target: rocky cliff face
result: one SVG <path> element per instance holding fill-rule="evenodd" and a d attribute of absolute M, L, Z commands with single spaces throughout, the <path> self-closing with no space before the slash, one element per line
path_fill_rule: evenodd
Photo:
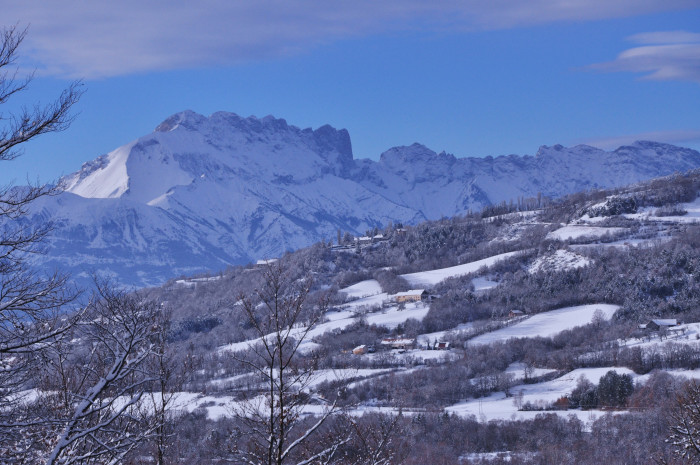
<path fill-rule="evenodd" d="M 163 121 L 154 132 L 83 165 L 82 169 L 64 179 L 68 192 L 56 198 L 42 199 L 33 210 L 33 221 L 53 220 L 56 226 L 45 265 L 66 267 L 79 277 L 91 271 L 112 274 L 122 283 L 136 285 L 158 284 L 168 278 L 274 256 L 336 235 L 337 228 L 357 234 L 392 221 L 409 224 L 479 209 L 489 204 L 542 194 L 555 197 L 585 189 L 617 186 L 700 166 L 700 152 L 652 142 L 640 142 L 609 153 L 589 146 L 542 147 L 535 156 L 510 156 L 479 158 L 459 158 L 443 153 L 438 154 L 420 144 L 392 148 L 381 155 L 379 161 L 353 159 L 349 132 L 324 126 L 315 130 L 298 128 L 276 118 L 243 118 L 232 113 L 219 112 L 207 117 L 186 110 Z"/>

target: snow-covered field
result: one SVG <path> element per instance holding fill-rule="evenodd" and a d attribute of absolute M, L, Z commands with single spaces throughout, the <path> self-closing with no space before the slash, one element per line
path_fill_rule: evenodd
<path fill-rule="evenodd" d="M 492 280 L 487 277 L 477 277 L 472 280 L 472 284 L 474 287 L 474 292 L 480 292 L 488 290 L 498 286 L 499 282 Z"/>
<path fill-rule="evenodd" d="M 526 378 L 526 367 L 525 363 L 519 362 L 515 362 L 509 365 L 505 371 L 507 374 L 511 374 L 515 380 L 521 380 Z M 542 376 L 553 372 L 557 370 L 550 369 L 533 367 L 530 372 L 528 376 L 532 378 Z"/>
<path fill-rule="evenodd" d="M 457 327 L 447 330 L 446 330 L 429 333 L 421 334 L 417 336 L 417 343 L 424 345 L 430 342 L 439 341 L 444 340 L 446 335 L 449 333 L 456 333 L 462 331 L 470 330 L 474 326 L 473 323 L 466 323 L 458 325 Z"/>
<path fill-rule="evenodd" d="M 429 306 L 422 302 L 408 303 L 403 310 L 399 310 L 398 306 L 382 307 L 389 298 L 388 294 L 383 292 L 379 283 L 375 279 L 360 282 L 339 291 L 346 294 L 352 301 L 340 306 L 340 310 L 326 313 L 326 321 L 313 328 L 309 333 L 301 350 L 308 350 L 314 347 L 313 338 L 329 331 L 341 330 L 355 322 L 358 315 L 363 315 L 368 323 L 393 328 L 409 319 L 421 320 L 428 314 Z M 473 262 L 452 267 L 402 275 L 413 287 L 430 287 L 449 277 L 459 276 L 477 271 L 520 253 L 521 252 L 509 252 Z M 238 342 L 225 345 L 219 348 L 219 352 L 228 351 L 245 351 L 261 340 L 256 340 Z M 484 279 L 477 282 L 484 289 L 492 287 L 498 283 Z M 300 334 L 303 328 L 296 328 L 292 334 Z"/>
<path fill-rule="evenodd" d="M 350 380 L 364 380 L 396 371 L 406 371 L 393 368 L 363 369 L 347 368 L 345 369 L 328 369 L 318 370 L 314 372 L 309 384 L 308 387 L 313 388 L 324 382 L 336 382 L 334 381 L 346 382 Z"/>
<path fill-rule="evenodd" d="M 231 417 L 235 415 L 236 411 L 240 411 L 243 405 L 230 396 L 214 396 L 191 392 L 178 392 L 174 394 L 171 406 L 172 411 L 188 412 L 190 413 L 196 410 L 201 409 L 205 411 L 209 419 L 216 420 L 226 417 Z M 327 407 L 323 405 L 312 405 L 308 404 L 303 406 L 303 413 L 308 414 L 321 414 Z M 254 406 L 256 402 L 262 406 L 264 401 L 263 397 L 259 397 L 251 400 L 245 407 L 247 411 Z"/>
<path fill-rule="evenodd" d="M 610 227 L 609 228 L 596 226 L 578 225 L 568 225 L 551 232 L 547 236 L 548 239 L 558 240 L 577 239 L 584 237 L 589 237 L 598 239 L 608 235 L 612 235 L 628 231 L 626 228 Z"/>
<path fill-rule="evenodd" d="M 642 210 L 634 214 L 625 214 L 624 216 L 631 219 L 641 219 L 651 221 L 679 223 L 693 223 L 700 222 L 700 198 L 699 198 L 692 202 L 679 204 L 678 206 L 687 212 L 685 215 L 667 216 L 659 217 L 655 216 L 656 209 L 651 207 Z"/>
<path fill-rule="evenodd" d="M 612 369 L 619 374 L 629 374 L 633 379 L 635 383 L 645 383 L 650 375 L 638 375 L 628 368 L 622 367 L 602 367 L 600 368 L 580 368 L 567 373 L 551 381 L 533 384 L 523 384 L 513 387 L 510 391 L 513 396 L 507 397 L 503 392 L 498 392 L 486 397 L 478 399 L 472 399 L 447 407 L 445 411 L 463 416 L 475 415 L 477 419 L 484 421 L 496 420 L 531 419 L 543 411 L 519 411 L 516 405 L 514 396 L 522 392 L 522 403 L 529 402 L 534 405 L 541 404 L 550 404 L 558 399 L 571 393 L 581 376 L 598 385 L 599 379 Z M 556 413 L 565 417 L 574 415 L 584 422 L 589 422 L 607 413 L 601 410 L 564 410 L 560 411 L 548 411 L 548 413 Z M 700 370 L 671 370 L 667 372 L 675 376 L 689 378 L 700 378 Z M 518 367 L 510 366 L 508 370 L 518 371 Z"/>
<path fill-rule="evenodd" d="M 416 361 L 437 360 L 455 360 L 460 358 L 461 356 L 459 352 L 451 350 L 436 350 L 415 349 L 403 351 L 397 350 L 392 350 L 388 352 L 378 352 L 364 356 L 370 359 L 385 358 L 392 358 L 398 361 L 405 361 L 412 360 Z"/>
<path fill-rule="evenodd" d="M 429 288 L 448 278 L 453 277 L 460 276 L 475 272 L 486 267 L 492 266 L 498 262 L 517 255 L 522 252 L 510 252 L 497 255 L 480 260 L 464 264 L 446 268 L 426 271 L 401 275 L 402 278 L 406 279 L 411 286 L 415 288 Z"/>
<path fill-rule="evenodd" d="M 192 278 L 176 280 L 175 283 L 181 285 L 192 287 L 199 283 L 215 281 L 221 279 L 221 276 L 213 276 L 209 277 Z"/>
<path fill-rule="evenodd" d="M 394 328 L 409 319 L 423 320 L 429 310 L 428 304 L 421 302 L 406 303 L 404 309 L 400 310 L 397 304 L 383 308 L 383 304 L 389 299 L 388 294 L 381 292 L 381 288 L 375 280 L 366 280 L 339 291 L 351 295 L 361 297 L 340 306 L 340 311 L 330 311 L 325 314 L 326 321 L 317 325 L 310 330 L 304 342 L 299 349 L 305 351 L 311 350 L 316 346 L 312 339 L 329 331 L 340 330 L 354 323 L 361 316 L 366 319 L 367 323 L 390 328 Z M 219 352 L 229 351 L 233 352 L 247 350 L 261 340 L 255 339 L 248 341 L 236 342 L 219 347 Z M 292 336 L 301 334 L 305 329 L 301 327 L 292 329 Z"/>
<path fill-rule="evenodd" d="M 623 248 L 638 247 L 647 247 L 663 243 L 670 240 L 670 236 L 659 236 L 659 237 L 640 239 L 629 238 L 616 241 L 602 243 L 582 244 L 573 244 L 569 246 L 572 250 L 583 250 L 592 248 L 605 247 Z"/>
<path fill-rule="evenodd" d="M 551 337 L 565 330 L 590 323 L 596 310 L 601 310 L 605 318 L 609 320 L 619 307 L 611 304 L 590 304 L 580 306 L 568 307 L 537 314 L 511 326 L 478 336 L 470 340 L 469 344 L 489 344 L 494 342 L 505 341 L 512 338 L 537 337 Z"/>
<path fill-rule="evenodd" d="M 398 307 L 393 306 L 385 310 L 368 314 L 366 316 L 366 320 L 369 325 L 374 324 L 392 329 L 409 319 L 422 320 L 427 314 L 429 310 L 429 305 L 422 302 L 415 302 L 413 303 L 406 303 L 405 308 L 400 311 Z"/>
<path fill-rule="evenodd" d="M 620 374 L 630 374 L 634 379 L 639 377 L 626 367 L 605 367 L 603 368 L 593 368 L 577 369 L 551 381 L 534 384 L 524 384 L 516 386 L 511 389 L 512 394 L 523 394 L 523 403 L 528 402 L 535 404 L 539 402 L 551 403 L 564 396 L 568 395 L 575 387 L 579 378 L 583 376 L 595 384 L 610 370 L 614 370 Z M 473 399 L 447 407 L 445 411 L 463 416 L 475 415 L 477 419 L 484 421 L 494 420 L 531 419 L 543 412 L 539 411 L 519 411 L 514 401 L 514 397 L 506 397 L 502 391 L 483 398 Z M 583 411 L 579 410 L 555 411 L 567 417 L 571 414 L 578 416 L 582 421 L 586 422 L 607 413 L 599 410 Z"/>
<path fill-rule="evenodd" d="M 382 293 L 382 289 L 378 281 L 373 279 L 371 280 L 365 280 L 343 289 L 339 292 L 346 294 L 348 298 L 362 298 L 375 295 Z"/>

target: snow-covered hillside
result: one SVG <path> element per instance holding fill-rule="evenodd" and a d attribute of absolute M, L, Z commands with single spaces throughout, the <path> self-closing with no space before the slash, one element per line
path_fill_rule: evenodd
<path fill-rule="evenodd" d="M 336 237 L 338 229 L 356 234 L 394 222 L 410 224 L 479 209 L 490 204 L 543 194 L 554 197 L 589 188 L 616 186 L 700 166 L 700 154 L 692 150 L 643 141 L 608 153 L 588 146 L 541 148 L 536 156 L 506 156 L 494 158 L 459 158 L 443 153 L 438 154 L 419 144 L 387 150 L 378 161 L 353 159 L 349 132 L 324 126 L 315 130 L 298 128 L 270 116 L 261 119 L 220 112 L 206 117 L 187 110 L 167 118 L 155 131 L 85 164 L 80 171 L 63 178 L 68 192 L 59 197 L 42 199 L 34 208 L 33 222 L 54 221 L 55 229 L 48 255 L 40 260 L 47 266 L 68 266 L 74 275 L 96 270 L 110 273 L 124 284 L 140 285 L 155 284 L 184 273 L 220 269 L 226 266 L 277 256 L 284 252 Z"/>

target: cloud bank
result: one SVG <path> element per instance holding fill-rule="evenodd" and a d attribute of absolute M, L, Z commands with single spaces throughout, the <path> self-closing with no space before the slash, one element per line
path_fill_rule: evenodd
<path fill-rule="evenodd" d="M 42 0 L 2 1 L 3 17 L 9 24 L 31 25 L 23 51 L 40 73 L 68 77 L 97 78 L 163 70 L 229 65 L 302 53 L 329 41 L 406 30 L 449 30 L 462 31 L 519 27 L 565 21 L 585 21 L 696 7 L 696 0 L 534 0 L 526 2 L 514 0 L 435 0 L 297 0 L 201 0 L 196 2 L 153 0 L 146 1 L 122 0 L 117 2 L 73 0 L 54 2 Z"/>
<path fill-rule="evenodd" d="M 643 74 L 643 79 L 654 80 L 671 80 L 700 82 L 700 33 L 684 31 L 659 31 L 633 35 L 627 39 L 642 45 L 623 51 L 614 61 L 592 65 L 593 69 L 612 72 L 631 72 Z"/>

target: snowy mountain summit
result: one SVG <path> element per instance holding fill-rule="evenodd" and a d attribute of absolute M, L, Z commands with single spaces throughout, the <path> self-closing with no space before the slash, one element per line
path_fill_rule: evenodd
<path fill-rule="evenodd" d="M 353 162 L 349 134 L 344 130 L 338 131 L 326 125 L 314 131 L 310 129 L 302 130 L 269 116 L 262 119 L 240 117 L 232 113 L 217 112 L 208 118 L 190 111 L 186 111 L 172 116 L 159 125 L 153 133 L 84 165 L 81 170 L 65 179 L 68 191 L 87 198 L 125 198 L 152 205 L 163 205 L 181 187 L 191 186 L 205 179 L 221 184 L 231 181 L 245 181 L 270 182 L 280 184 L 304 184 L 325 173 L 341 174 L 348 171 Z"/>
<path fill-rule="evenodd" d="M 228 265 L 277 256 L 286 251 L 336 236 L 337 229 L 357 234 L 392 221 L 410 224 L 479 209 L 487 205 L 537 195 L 556 197 L 584 189 L 618 186 L 679 171 L 700 167 L 700 152 L 653 142 L 640 142 L 608 152 L 588 146 L 564 147 L 541 147 L 535 156 L 508 156 L 462 159 L 446 153 L 437 153 L 420 144 L 390 148 L 378 160 L 354 160 L 349 133 L 326 125 L 314 130 L 298 128 L 270 115 L 261 119 L 222 112 L 206 117 L 187 110 L 167 118 L 151 133 L 83 165 L 79 171 L 63 179 L 67 192 L 55 198 L 42 199 L 33 213 L 37 221 L 53 220 L 55 229 L 47 262 L 69 269 L 78 276 L 94 271 L 112 274 L 124 284 L 152 285 L 178 275 L 222 268 Z"/>

